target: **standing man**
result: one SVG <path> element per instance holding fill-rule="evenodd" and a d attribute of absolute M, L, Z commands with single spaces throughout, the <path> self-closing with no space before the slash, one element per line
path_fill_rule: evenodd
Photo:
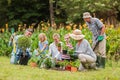
<path fill-rule="evenodd" d="M 87 24 L 89 29 L 92 33 L 93 40 L 93 44 L 92 45 L 93 49 L 97 56 L 97 59 L 96 64 L 98 68 L 105 68 L 105 64 L 106 52 L 106 41 L 105 28 L 104 24 L 97 18 L 92 18 L 92 17 L 89 12 L 85 12 L 84 14 L 83 12 L 83 18 L 86 23 Z"/>

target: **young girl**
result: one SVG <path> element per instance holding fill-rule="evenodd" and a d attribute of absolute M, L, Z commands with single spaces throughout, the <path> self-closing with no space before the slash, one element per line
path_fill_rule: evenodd
<path fill-rule="evenodd" d="M 39 45 L 38 43 L 39 53 L 36 55 L 45 54 L 46 54 L 46 52 L 48 49 L 48 43 L 46 35 L 44 33 L 40 33 L 38 37 L 39 39 Z"/>
<path fill-rule="evenodd" d="M 73 49 L 73 47 L 71 43 L 70 42 L 70 36 L 71 35 L 67 34 L 64 36 L 65 44 L 68 48 L 69 49 Z"/>

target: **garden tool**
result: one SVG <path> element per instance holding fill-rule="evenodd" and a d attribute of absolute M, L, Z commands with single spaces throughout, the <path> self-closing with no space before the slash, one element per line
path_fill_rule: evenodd
<path fill-rule="evenodd" d="M 98 45 L 100 44 L 98 43 L 104 39 L 104 36 L 100 36 L 102 35 L 98 36 L 97 40 L 96 41 L 95 45 L 92 46 L 93 50 L 94 51 L 97 46 Z"/>

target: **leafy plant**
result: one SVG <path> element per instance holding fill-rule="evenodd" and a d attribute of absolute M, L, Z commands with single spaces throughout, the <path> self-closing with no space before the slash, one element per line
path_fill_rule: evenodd
<path fill-rule="evenodd" d="M 78 59 L 74 61 L 69 62 L 71 63 L 69 64 L 74 67 L 77 67 L 78 68 L 80 64 L 80 60 Z"/>
<path fill-rule="evenodd" d="M 33 62 L 37 63 L 38 59 L 35 57 L 31 57 L 29 61 L 30 62 L 28 63 Z"/>
<path fill-rule="evenodd" d="M 48 68 L 52 68 L 53 66 L 53 64 L 50 58 L 47 58 L 45 61 L 45 67 Z"/>
<path fill-rule="evenodd" d="M 18 47 L 22 49 L 22 50 L 26 50 L 26 48 L 29 48 L 31 44 L 31 39 L 26 36 L 20 36 L 22 37 L 18 38 L 18 42 L 16 43 L 18 43 Z"/>
<path fill-rule="evenodd" d="M 56 63 L 62 67 L 64 67 L 68 65 L 69 63 L 69 61 L 65 60 L 61 61 L 57 62 L 59 63 Z"/>

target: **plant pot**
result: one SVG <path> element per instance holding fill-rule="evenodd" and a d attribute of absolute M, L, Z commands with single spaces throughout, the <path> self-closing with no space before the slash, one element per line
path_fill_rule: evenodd
<path fill-rule="evenodd" d="M 37 67 L 37 64 L 35 62 L 31 62 L 30 65 L 32 67 Z"/>
<path fill-rule="evenodd" d="M 63 54 L 67 54 L 67 50 L 63 50 Z"/>
<path fill-rule="evenodd" d="M 71 65 L 67 65 L 65 68 L 65 70 L 71 71 Z"/>
<path fill-rule="evenodd" d="M 76 72 L 77 71 L 77 67 L 71 67 L 71 72 Z"/>

